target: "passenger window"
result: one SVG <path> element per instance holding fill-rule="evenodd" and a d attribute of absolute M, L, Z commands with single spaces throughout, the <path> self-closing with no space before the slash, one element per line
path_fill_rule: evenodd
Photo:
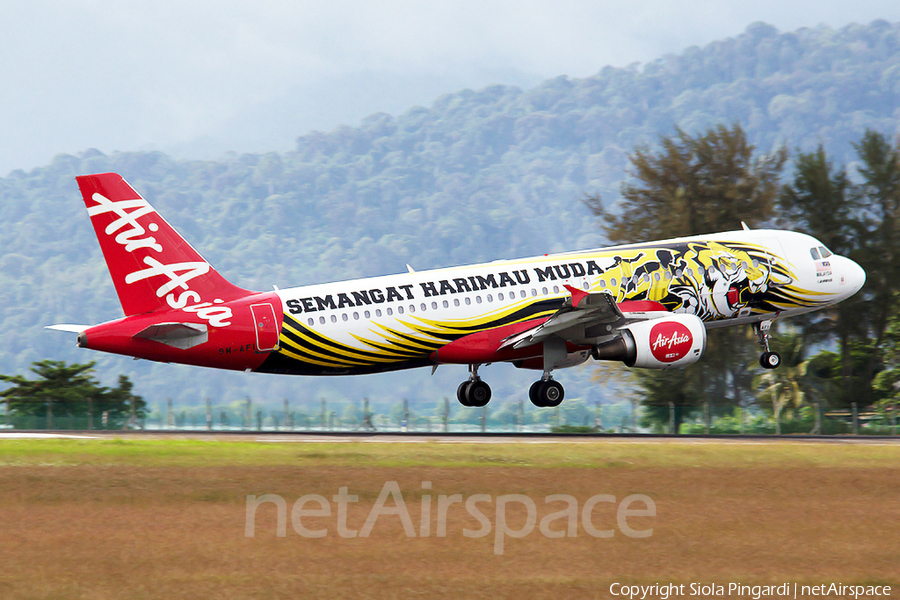
<path fill-rule="evenodd" d="M 337 319 L 336 315 L 331 315 L 331 321 L 332 323 L 336 323 L 337 321 Z"/>
<path fill-rule="evenodd" d="M 810 248 L 810 253 L 813 259 L 815 260 L 819 260 L 820 256 L 818 250 L 815 248 Z"/>
<path fill-rule="evenodd" d="M 455 307 L 461 306 L 459 300 L 455 298 L 453 302 Z"/>
<path fill-rule="evenodd" d="M 354 320 L 359 320 L 359 314 L 358 312 L 354 312 L 353 315 Z"/>
<path fill-rule="evenodd" d="M 438 307 L 438 306 L 437 302 L 432 301 L 434 302 L 431 303 L 432 309 L 437 309 Z"/>
<path fill-rule="evenodd" d="M 313 318 L 309 318 L 308 320 L 308 324 L 311 326 L 313 326 L 315 322 Z"/>
<path fill-rule="evenodd" d="M 365 312 L 364 310 L 364 316 L 367 320 L 368 319 L 372 316 L 371 315 L 370 311 L 366 310 Z"/>
<path fill-rule="evenodd" d="M 477 304 L 481 304 L 482 303 L 482 299 L 480 295 L 478 296 L 476 296 L 476 302 Z"/>
<path fill-rule="evenodd" d="M 504 299 L 504 295 L 501 291 L 501 293 L 498 293 L 498 299 L 499 301 L 503 301 Z"/>
<path fill-rule="evenodd" d="M 487 294 L 487 296 L 486 298 L 488 302 L 492 302 L 493 300 L 493 298 L 491 294 Z"/>
<path fill-rule="evenodd" d="M 559 287 L 557 286 L 553 286 L 553 292 L 555 293 L 559 293 Z"/>
<path fill-rule="evenodd" d="M 399 315 L 404 313 L 404 310 L 402 306 L 399 306 L 397 310 Z"/>
<path fill-rule="evenodd" d="M 410 305 L 409 307 L 409 311 L 410 313 L 414 313 L 415 311 L 415 307 L 414 305 Z"/>
<path fill-rule="evenodd" d="M 349 318 L 347 314 L 348 313 L 343 313 L 342 315 L 342 319 L 345 323 L 346 322 L 350 319 Z"/>
<path fill-rule="evenodd" d="M 380 309 L 376 309 L 375 313 L 376 317 L 380 317 L 382 316 L 382 312 Z"/>
<path fill-rule="evenodd" d="M 320 316 L 319 321 L 320 319 L 320 324 L 323 324 L 323 326 L 326 322 L 326 320 L 324 316 Z"/>
<path fill-rule="evenodd" d="M 661 279 L 660 273 L 658 272 L 654 274 L 654 278 L 656 282 L 659 282 Z"/>
<path fill-rule="evenodd" d="M 547 295 L 548 293 L 548 289 L 545 287 L 543 287 L 542 290 L 543 295 Z"/>
<path fill-rule="evenodd" d="M 601 279 L 599 282 L 599 284 L 601 288 L 605 288 L 606 287 L 606 283 L 605 280 Z"/>
<path fill-rule="evenodd" d="M 534 288 L 532 288 L 531 293 L 532 297 L 537 296 L 537 290 Z"/>
<path fill-rule="evenodd" d="M 468 305 L 466 306 L 471 305 L 471 298 L 469 297 L 465 297 L 465 304 Z"/>
<path fill-rule="evenodd" d="M 610 286 L 612 287 L 616 287 L 617 283 L 617 282 L 616 278 L 611 278 L 610 281 Z"/>
<path fill-rule="evenodd" d="M 424 303 L 423 302 L 420 306 L 421 311 L 425 312 L 427 309 L 427 305 Z"/>
<path fill-rule="evenodd" d="M 527 294 L 525 290 L 521 290 L 520 293 L 520 297 L 524 299 L 525 297 L 526 299 Z"/>
<path fill-rule="evenodd" d="M 442 302 L 443 308 L 448 308 L 449 306 L 449 304 L 447 300 L 443 300 Z"/>
<path fill-rule="evenodd" d="M 393 312 L 392 308 L 387 308 L 386 310 L 386 314 L 389 316 L 390 316 L 394 313 Z"/>

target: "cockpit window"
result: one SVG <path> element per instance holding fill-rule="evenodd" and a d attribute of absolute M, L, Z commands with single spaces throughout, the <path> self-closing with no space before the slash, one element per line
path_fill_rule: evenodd
<path fill-rule="evenodd" d="M 815 260 L 819 260 L 820 256 L 818 250 L 815 248 L 810 248 L 810 253 L 813 259 Z"/>
<path fill-rule="evenodd" d="M 818 248 L 819 251 L 823 259 L 832 256 L 833 253 L 825 247 L 823 246 Z"/>

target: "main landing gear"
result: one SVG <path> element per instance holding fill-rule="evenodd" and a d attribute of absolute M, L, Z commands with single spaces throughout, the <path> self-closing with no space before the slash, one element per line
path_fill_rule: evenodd
<path fill-rule="evenodd" d="M 478 364 L 469 365 L 470 378 L 460 384 L 457 391 L 457 398 L 461 405 L 468 407 L 482 407 L 488 404 L 492 395 L 490 386 L 477 375 Z"/>
<path fill-rule="evenodd" d="M 769 344 L 771 337 L 768 333 L 771 327 L 772 321 L 767 320 L 757 323 L 754 327 L 757 334 L 759 344 L 766 350 L 761 354 L 759 362 L 761 366 L 766 369 L 776 369 L 781 363 L 781 356 L 776 352 L 770 351 Z"/>
<path fill-rule="evenodd" d="M 533 383 L 529 390 L 529 397 L 531 402 L 537 407 L 556 407 L 560 405 L 564 398 L 564 390 L 562 385 L 558 382 L 552 379 L 548 374 L 543 378 Z"/>
<path fill-rule="evenodd" d="M 488 404 L 492 395 L 490 386 L 479 377 L 478 372 L 479 364 L 469 365 L 470 376 L 468 380 L 462 382 L 457 389 L 457 398 L 461 405 L 468 407 L 482 407 Z M 558 381 L 554 381 L 547 371 L 542 378 L 532 384 L 529 390 L 529 398 L 536 407 L 558 407 L 564 399 L 564 388 Z"/>

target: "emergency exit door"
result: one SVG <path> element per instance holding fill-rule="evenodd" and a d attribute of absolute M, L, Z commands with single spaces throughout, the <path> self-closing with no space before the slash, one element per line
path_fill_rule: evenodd
<path fill-rule="evenodd" d="M 250 306 L 254 324 L 256 340 L 256 352 L 271 352 L 278 349 L 279 335 L 277 320 L 273 306 L 268 303 L 262 303 L 260 304 L 254 304 Z"/>

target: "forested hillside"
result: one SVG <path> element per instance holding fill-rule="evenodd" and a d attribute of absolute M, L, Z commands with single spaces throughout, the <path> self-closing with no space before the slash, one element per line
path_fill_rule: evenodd
<path fill-rule="evenodd" d="M 443 95 L 429 107 L 416 107 L 399 116 L 375 114 L 356 126 L 300 136 L 295 152 L 228 156 L 219 161 L 176 161 L 160 153 L 117 152 L 109 156 L 90 150 L 77 156 L 59 155 L 50 165 L 29 172 L 15 171 L 0 180 L 0 327 L 0 373 L 23 373 L 31 362 L 47 358 L 72 361 L 99 359 L 100 379 L 110 385 L 118 373 L 130 373 L 137 391 L 153 406 L 170 396 L 185 404 L 252 397 L 260 401 L 307 397 L 358 398 L 367 395 L 375 402 L 451 396 L 464 370 L 445 367 L 432 380 L 427 371 L 345 379 L 280 378 L 231 374 L 115 359 L 75 349 L 71 336 L 42 329 L 53 322 L 94 323 L 119 317 L 120 309 L 73 178 L 76 174 L 119 171 L 227 277 L 240 286 L 263 289 L 404 271 L 406 262 L 418 269 L 602 245 L 603 240 L 595 218 L 580 200 L 599 194 L 608 204 L 616 201 L 635 145 L 651 145 L 678 127 L 692 133 L 719 123 L 739 123 L 761 153 L 780 146 L 808 151 L 821 143 L 836 161 L 854 161 L 852 146 L 868 127 L 892 138 L 900 131 L 900 24 L 877 22 L 835 30 L 823 27 L 782 33 L 764 24 L 752 24 L 743 35 L 625 69 L 603 67 L 596 76 L 584 79 L 555 78 L 529 91 L 501 85 Z M 495 397 L 524 393 L 532 375 L 492 366 L 485 374 L 495 387 Z M 587 388 L 587 374 L 568 371 L 559 378 L 585 384 L 567 387 L 570 398 L 603 392 Z"/>

